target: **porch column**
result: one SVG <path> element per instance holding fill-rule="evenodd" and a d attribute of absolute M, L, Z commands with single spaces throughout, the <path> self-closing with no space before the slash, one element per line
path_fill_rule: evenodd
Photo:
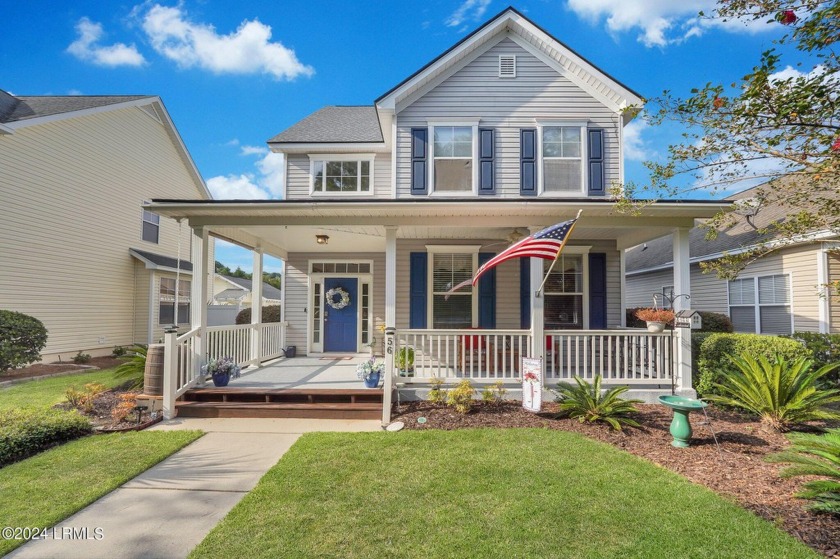
<path fill-rule="evenodd" d="M 817 261 L 818 289 L 819 297 L 818 301 L 819 332 L 823 334 L 829 333 L 830 329 L 830 303 L 833 291 L 829 283 L 832 279 L 829 277 L 828 256 L 826 247 L 823 243 L 817 253 Z"/>
<path fill-rule="evenodd" d="M 195 369 L 192 373 L 192 378 L 196 378 L 199 374 L 199 370 L 209 350 L 206 343 L 208 288 L 208 275 L 209 237 L 207 227 L 192 227 L 193 234 L 191 254 L 191 260 L 193 267 L 191 285 L 191 299 L 190 303 L 191 319 L 191 329 L 199 328 L 199 332 L 194 341 L 193 362 Z"/>
<path fill-rule="evenodd" d="M 541 292 L 537 297 L 537 290 L 540 286 L 543 280 L 544 266 L 543 259 L 531 257 L 530 264 L 531 334 L 532 335 L 531 358 L 543 358 L 543 367 L 545 367 L 545 349 L 546 345 L 544 329 L 544 293 Z"/>
<path fill-rule="evenodd" d="M 262 321 L 263 275 L 263 250 L 258 247 L 253 250 L 253 259 L 252 282 L 251 296 L 252 300 L 251 309 L 251 348 L 250 357 L 253 364 L 259 366 L 262 360 L 261 330 L 260 325 Z"/>
<path fill-rule="evenodd" d="M 397 227 L 385 227 L 385 362 L 385 374 L 383 390 L 383 399 L 382 422 L 383 427 L 387 426 L 391 420 L 392 393 L 393 389 L 396 313 L 397 249 Z"/>
<path fill-rule="evenodd" d="M 626 305 L 627 307 L 626 298 L 626 249 L 619 249 L 619 263 L 620 269 L 619 273 L 620 277 L 620 308 L 621 310 L 619 323 L 621 327 L 626 327 Z"/>
<path fill-rule="evenodd" d="M 674 231 L 673 242 L 673 267 L 674 295 L 690 295 L 690 267 L 689 236 L 690 228 L 679 228 Z M 676 382 L 677 393 L 688 396 L 695 396 L 696 394 L 692 388 L 692 363 L 691 331 L 687 328 L 678 328 L 676 334 L 676 360 L 674 373 L 677 377 Z M 689 297 L 679 297 L 674 302 L 673 310 L 677 312 L 692 307 Z"/>

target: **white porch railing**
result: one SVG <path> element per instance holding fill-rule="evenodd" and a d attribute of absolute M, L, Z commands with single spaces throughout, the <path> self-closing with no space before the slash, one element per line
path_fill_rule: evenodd
<path fill-rule="evenodd" d="M 397 330 L 395 337 L 395 375 L 399 375 L 401 383 L 426 382 L 431 378 L 485 380 L 519 380 L 521 370 L 521 357 L 531 357 L 531 330 Z M 600 374 L 604 381 L 614 384 L 659 384 L 670 383 L 675 357 L 674 345 L 669 332 L 651 333 L 640 330 L 568 330 L 545 332 L 545 376 L 548 381 L 569 380 L 576 375 L 589 380 Z M 415 350 L 413 371 L 399 370 L 401 352 L 407 348 Z"/>
<path fill-rule="evenodd" d="M 230 357 L 238 364 L 243 365 L 251 362 L 255 356 L 251 356 L 251 342 L 254 326 L 249 324 L 230 325 L 210 327 L 206 328 L 207 340 L 206 354 L 208 358 L 220 359 L 224 357 Z"/>
<path fill-rule="evenodd" d="M 283 354 L 285 346 L 285 323 L 264 323 L 257 326 L 260 330 L 260 342 L 261 346 L 260 353 L 260 359 L 264 361 L 279 357 Z"/>

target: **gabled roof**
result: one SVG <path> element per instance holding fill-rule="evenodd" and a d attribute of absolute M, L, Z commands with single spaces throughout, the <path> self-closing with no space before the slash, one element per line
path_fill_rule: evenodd
<path fill-rule="evenodd" d="M 156 99 L 152 96 L 139 95 L 127 96 L 13 96 L 4 91 L 0 90 L 0 123 L 6 124 L 34 118 L 56 115 L 144 99 Z"/>
<path fill-rule="evenodd" d="M 376 108 L 372 106 L 327 106 L 315 112 L 269 140 L 269 144 L 306 143 L 375 143 L 384 141 Z"/>
<path fill-rule="evenodd" d="M 553 63 L 566 77 L 604 103 L 618 110 L 631 106 L 641 106 L 643 102 L 641 95 L 598 68 L 565 44 L 547 32 L 514 8 L 508 7 L 449 49 L 381 96 L 375 101 L 376 107 L 384 109 L 395 109 L 396 103 L 452 71 L 458 63 L 471 55 L 507 31 L 520 37 L 526 45 Z"/>
<path fill-rule="evenodd" d="M 248 293 L 246 290 L 238 288 L 230 288 L 224 290 L 217 294 L 213 296 L 214 299 L 221 300 L 240 300 L 244 298 Z"/>
<path fill-rule="evenodd" d="M 227 275 L 217 274 L 221 277 L 228 281 L 241 287 L 241 288 L 250 292 L 252 289 L 253 284 L 252 280 Z M 262 289 L 263 289 L 262 297 L 266 299 L 271 299 L 278 300 L 282 299 L 282 292 L 273 286 L 263 281 Z M 225 290 L 224 293 L 233 290 Z"/>

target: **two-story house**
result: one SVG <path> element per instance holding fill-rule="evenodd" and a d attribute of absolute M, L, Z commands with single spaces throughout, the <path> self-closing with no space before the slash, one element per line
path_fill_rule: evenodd
<path fill-rule="evenodd" d="M 40 319 L 48 330 L 48 340 L 41 356 L 46 362 L 69 359 L 79 351 L 95 355 L 109 354 L 115 346 L 155 342 L 162 338 L 164 325 L 190 324 L 190 228 L 140 208 L 144 201 L 163 196 L 210 200 L 210 195 L 161 99 L 155 96 L 14 96 L 0 89 L 0 308 L 26 313 Z"/>
<path fill-rule="evenodd" d="M 280 201 L 222 201 L 156 200 L 150 207 L 160 214 L 187 219 L 200 240 L 214 234 L 256 249 L 255 269 L 263 251 L 284 259 L 286 340 L 301 354 L 353 354 L 381 348 L 384 327 L 396 336 L 385 351 L 399 360 L 404 347 L 414 352 L 414 377 L 400 377 L 407 383 L 421 383 L 430 378 L 517 379 L 521 356 L 543 357 L 547 380 L 603 374 L 607 381 L 668 388 L 675 358 L 665 337 L 621 330 L 624 301 L 624 250 L 674 231 L 675 282 L 688 284 L 687 235 L 697 218 L 711 216 L 723 206 L 709 201 L 660 201 L 632 215 L 618 213 L 607 191 L 623 181 L 622 130 L 642 103 L 641 96 L 601 70 L 514 9 L 509 7 L 367 106 L 329 106 L 317 111 L 269 140 L 269 148 L 286 156 L 285 197 Z M 575 216 L 583 212 L 542 293 L 536 291 L 552 262 L 534 258 L 503 262 L 475 287 L 448 293 L 449 288 L 470 277 L 480 265 L 518 239 Z M 690 390 L 690 379 L 683 376 L 682 389 Z"/>

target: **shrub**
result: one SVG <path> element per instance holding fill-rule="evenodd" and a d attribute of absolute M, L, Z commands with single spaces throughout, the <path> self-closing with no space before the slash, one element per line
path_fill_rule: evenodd
<path fill-rule="evenodd" d="M 471 410 L 475 394 L 475 390 L 469 380 L 464 379 L 454 388 L 448 391 L 447 398 L 447 404 L 454 407 L 458 413 L 466 414 Z"/>
<path fill-rule="evenodd" d="M 806 476 L 822 476 L 829 479 L 814 480 L 805 483 L 801 492 L 796 496 L 816 501 L 807 508 L 816 512 L 833 514 L 840 516 L 840 429 L 833 429 L 822 435 L 793 433 L 788 436 L 793 445 L 785 451 L 766 457 L 769 462 L 794 464 L 780 471 L 781 477 Z"/>
<path fill-rule="evenodd" d="M 126 419 L 130 413 L 132 413 L 137 404 L 136 399 L 136 394 L 132 393 L 124 393 L 120 395 L 120 401 L 112 410 L 112 417 L 115 422 L 118 423 Z"/>
<path fill-rule="evenodd" d="M 148 348 L 144 345 L 136 345 L 126 352 L 125 361 L 114 370 L 115 376 L 119 378 L 126 378 L 130 389 L 142 389 L 144 385 L 144 379 Z"/>
<path fill-rule="evenodd" d="M 35 318 L 22 313 L 0 309 L 0 373 L 12 368 L 23 366 L 39 360 L 41 352 L 46 345 L 47 337 L 47 331 L 42 322 Z"/>
<path fill-rule="evenodd" d="M 444 404 L 447 398 L 447 394 L 446 390 L 442 389 L 443 380 L 439 378 L 434 378 L 430 381 L 431 387 L 428 397 L 428 401 L 432 403 L 439 404 Z"/>
<path fill-rule="evenodd" d="M 504 386 L 504 381 L 498 380 L 494 384 L 485 386 L 482 392 L 482 399 L 485 403 L 495 405 L 501 404 L 504 400 L 507 390 Z"/>
<path fill-rule="evenodd" d="M 674 318 L 674 314 L 671 310 L 652 308 L 642 308 L 635 311 L 635 316 L 640 320 L 646 322 L 656 322 L 671 323 Z"/>
<path fill-rule="evenodd" d="M 127 352 L 129 350 L 123 346 L 115 346 L 112 351 L 112 357 L 117 358 L 124 356 Z"/>
<path fill-rule="evenodd" d="M 623 425 L 638 427 L 638 423 L 627 416 L 638 411 L 633 404 L 643 402 L 635 399 L 626 400 L 618 397 L 630 388 L 626 386 L 617 386 L 601 394 L 601 375 L 596 376 L 592 385 L 575 374 L 576 386 L 565 382 L 558 383 L 556 390 L 552 390 L 557 396 L 561 416 L 576 418 L 581 422 L 606 422 L 616 430 L 621 430 Z"/>
<path fill-rule="evenodd" d="M 797 332 L 783 337 L 798 341 L 805 346 L 814 362 L 817 367 L 833 363 L 840 363 L 840 334 L 824 334 L 808 332 Z M 826 384 L 831 384 L 836 385 L 840 384 L 840 367 L 824 378 Z"/>
<path fill-rule="evenodd" d="M 74 385 L 67 388 L 65 392 L 65 396 L 67 400 L 71 405 L 89 415 L 93 410 L 96 396 L 107 390 L 107 387 L 99 383 L 87 383 L 82 391 L 77 390 Z"/>
<path fill-rule="evenodd" d="M 820 389 L 816 385 L 819 379 L 833 370 L 834 365 L 827 365 L 814 370 L 812 361 L 801 357 L 790 361 L 778 355 L 772 360 L 762 356 L 756 359 L 749 355 L 730 358 L 737 370 L 730 373 L 717 385 L 718 393 L 707 397 L 712 401 L 739 408 L 759 416 L 762 422 L 782 431 L 793 424 L 814 420 L 840 419 L 840 413 L 828 410 L 823 406 L 840 401 L 840 390 Z"/>
<path fill-rule="evenodd" d="M 89 434 L 93 430 L 90 422 L 83 416 L 74 411 L 69 412 L 50 408 L 15 408 L 0 411 L 0 466 L 25 458 L 55 445 Z"/>
<path fill-rule="evenodd" d="M 714 333 L 705 338 L 699 348 L 694 386 L 699 394 L 704 397 L 716 393 L 715 385 L 721 382 L 723 378 L 737 370 L 728 356 L 748 355 L 755 358 L 762 356 L 771 359 L 778 355 L 788 360 L 793 360 L 800 357 L 809 357 L 808 351 L 798 342 L 781 337 L 752 334 L 736 334 Z"/>
<path fill-rule="evenodd" d="M 413 372 L 414 368 L 415 356 L 414 348 L 410 347 L 403 347 L 397 352 L 396 361 L 397 368 L 401 372 Z"/>
<path fill-rule="evenodd" d="M 76 364 L 85 364 L 89 362 L 92 358 L 90 354 L 82 353 L 81 349 L 71 360 Z"/>
<path fill-rule="evenodd" d="M 282 313 L 280 305 L 270 305 L 262 307 L 262 323 L 282 322 Z M 251 324 L 251 308 L 246 308 L 238 313 L 235 319 L 236 324 Z"/>

